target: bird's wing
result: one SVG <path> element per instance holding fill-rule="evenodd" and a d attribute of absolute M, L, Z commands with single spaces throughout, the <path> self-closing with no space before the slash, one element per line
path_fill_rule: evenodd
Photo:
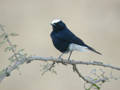
<path fill-rule="evenodd" d="M 70 42 L 71 38 L 75 35 L 73 33 L 67 30 L 63 30 L 61 31 L 56 34 L 55 34 L 57 38 L 61 40 L 66 42 Z"/>
<path fill-rule="evenodd" d="M 63 30 L 57 34 L 56 33 L 56 37 L 63 41 L 70 43 L 75 43 L 76 44 L 83 45 L 84 47 L 84 42 L 76 36 L 75 37 L 75 33 L 74 35 L 70 30 Z"/>
<path fill-rule="evenodd" d="M 73 43 L 83 46 L 85 46 L 85 43 L 82 41 L 84 40 L 82 40 L 76 36 L 75 36 L 71 39 L 71 43 Z"/>
<path fill-rule="evenodd" d="M 82 40 L 77 37 L 73 37 L 71 41 L 76 44 L 87 47 L 88 49 L 100 55 L 103 55 L 101 53 L 97 51 L 93 48 L 84 43 Z"/>
<path fill-rule="evenodd" d="M 90 50 L 96 53 L 101 55 L 102 54 L 91 47 L 86 44 L 79 38 L 70 31 L 68 30 L 64 30 L 62 31 L 57 34 L 56 33 L 56 38 L 58 38 L 58 39 L 63 41 L 64 42 L 68 42 L 70 45 L 72 43 L 77 44 L 81 46 L 85 46 L 86 47 Z"/>

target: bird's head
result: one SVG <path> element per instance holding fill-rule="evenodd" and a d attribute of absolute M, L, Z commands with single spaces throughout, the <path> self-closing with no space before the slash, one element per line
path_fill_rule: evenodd
<path fill-rule="evenodd" d="M 66 28 L 66 26 L 64 22 L 62 20 L 58 19 L 54 19 L 51 23 L 53 30 L 57 31 L 64 30 L 62 29 Z"/>

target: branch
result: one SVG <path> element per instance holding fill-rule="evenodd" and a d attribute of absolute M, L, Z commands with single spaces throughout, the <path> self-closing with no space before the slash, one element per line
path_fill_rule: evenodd
<path fill-rule="evenodd" d="M 107 78 L 105 78 L 105 77 L 101 79 L 100 77 L 98 80 L 90 80 L 88 79 L 80 73 L 78 69 L 74 63 L 73 65 L 73 71 L 77 73 L 79 77 L 83 79 L 86 83 L 90 83 L 92 85 L 90 86 L 94 86 L 98 89 L 96 90 L 100 90 L 100 88 L 97 84 L 97 83 L 102 82 L 102 83 L 106 81 L 107 80 L 109 79 Z M 86 90 L 86 89 L 85 88 L 85 90 Z M 89 88 L 89 90 L 90 90 L 90 89 Z M 92 88 L 92 87 L 91 87 L 91 88 Z"/>
<path fill-rule="evenodd" d="M 28 60 L 29 61 L 37 60 L 40 61 L 38 60 L 43 61 L 53 61 L 51 62 L 55 61 L 57 63 L 61 63 L 70 64 L 74 65 L 72 64 L 77 64 L 88 65 L 92 65 L 105 67 L 113 69 L 118 70 L 120 71 L 120 67 L 118 67 L 108 64 L 104 64 L 103 62 L 93 61 L 88 61 L 88 62 L 77 60 L 72 60 L 68 61 L 67 59 L 61 59 L 50 57 L 45 57 L 35 56 L 31 56 L 33 57 L 29 57 Z"/>
<path fill-rule="evenodd" d="M 0 81 L 1 81 L 6 77 L 11 74 L 12 71 L 16 69 L 21 65 L 25 63 L 27 63 L 33 61 L 42 61 L 47 62 L 48 61 L 58 63 L 64 64 L 62 63 L 73 65 L 81 64 L 84 65 L 92 65 L 105 67 L 117 70 L 119 70 L 120 72 L 120 68 L 118 67 L 113 66 L 108 64 L 104 64 L 101 62 L 95 62 L 97 61 L 89 62 L 75 60 L 71 60 L 69 61 L 66 59 L 60 59 L 51 57 L 47 57 L 35 56 L 30 56 L 32 57 L 23 58 L 19 59 L 19 60 L 14 62 L 14 64 L 10 65 L 3 70 L 2 71 L 1 73 L 0 71 Z"/>

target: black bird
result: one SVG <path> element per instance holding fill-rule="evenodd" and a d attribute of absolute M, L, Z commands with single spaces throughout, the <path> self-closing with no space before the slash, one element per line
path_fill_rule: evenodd
<path fill-rule="evenodd" d="M 54 19 L 51 23 L 53 31 L 51 32 L 51 36 L 53 43 L 53 44 L 55 47 L 57 49 L 61 52 L 63 53 L 58 57 L 61 58 L 61 56 L 65 53 L 71 52 L 70 53 L 70 54 L 68 58 L 69 61 L 70 59 L 70 57 L 72 53 L 72 51 L 76 50 L 77 51 L 81 51 L 81 52 L 90 50 L 100 55 L 102 55 L 102 54 L 86 44 L 79 38 L 69 30 L 65 23 L 61 20 L 59 19 Z"/>

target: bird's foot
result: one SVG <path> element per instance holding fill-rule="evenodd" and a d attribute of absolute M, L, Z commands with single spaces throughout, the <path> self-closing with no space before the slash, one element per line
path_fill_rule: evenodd
<path fill-rule="evenodd" d="M 69 63 L 71 61 L 69 56 L 68 59 Z"/>
<path fill-rule="evenodd" d="M 62 61 L 63 61 L 63 58 L 60 56 L 57 58 Z"/>
<path fill-rule="evenodd" d="M 64 65 L 68 65 L 62 60 L 64 59 L 60 56 L 59 55 L 58 60 L 60 60 L 60 62 Z"/>
<path fill-rule="evenodd" d="M 57 58 L 62 61 L 63 59 L 62 60 L 63 53 Z"/>
<path fill-rule="evenodd" d="M 72 52 L 72 50 L 69 55 L 68 59 L 69 63 L 71 60 L 70 59 Z"/>
<path fill-rule="evenodd" d="M 69 62 L 72 60 L 68 59 Z"/>

